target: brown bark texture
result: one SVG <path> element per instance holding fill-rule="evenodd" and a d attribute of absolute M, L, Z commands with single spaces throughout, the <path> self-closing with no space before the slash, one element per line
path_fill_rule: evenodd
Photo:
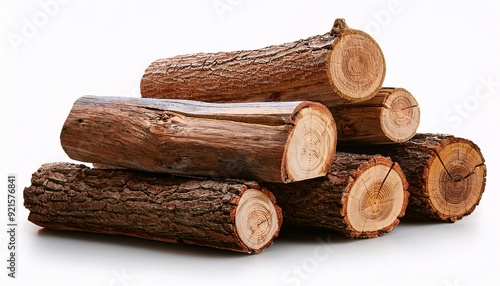
<path fill-rule="evenodd" d="M 125 235 L 173 243 L 181 243 L 198 245 L 249 253 L 258 253 L 267 248 L 278 234 L 282 219 L 280 208 L 275 205 L 275 200 L 272 194 L 253 182 L 221 182 L 206 180 L 198 180 L 126 170 L 91 169 L 85 166 L 66 163 L 52 163 L 43 165 L 32 175 L 31 186 L 24 189 L 24 205 L 30 212 L 28 220 L 40 226 L 58 230 L 70 230 L 109 234 Z M 245 193 L 251 191 L 261 195 L 256 206 L 254 201 L 248 200 L 244 203 L 253 207 L 243 213 L 248 221 L 254 220 L 255 215 L 260 220 L 248 225 L 249 229 L 238 229 L 237 219 L 239 206 Z M 246 232 L 247 238 L 241 235 Z"/>
<path fill-rule="evenodd" d="M 384 87 L 379 91 L 375 97 L 363 102 L 343 105 L 329 108 L 336 122 L 338 131 L 338 145 L 377 144 L 400 142 L 404 142 L 412 138 L 416 133 L 420 119 L 420 110 L 417 102 L 410 92 L 402 88 L 392 88 Z"/>
<path fill-rule="evenodd" d="M 343 151 L 373 154 L 380 154 L 391 157 L 393 161 L 398 162 L 406 175 L 409 185 L 410 198 L 407 213 L 413 215 L 450 222 L 454 222 L 472 213 L 479 203 L 485 188 L 486 180 L 486 167 L 484 158 L 478 146 L 470 140 L 455 137 L 451 135 L 435 134 L 416 134 L 410 141 L 402 143 L 381 145 L 373 145 L 342 147 Z"/>
<path fill-rule="evenodd" d="M 272 191 L 283 211 L 285 225 L 290 225 L 322 228 L 341 232 L 350 238 L 374 238 L 391 231 L 399 224 L 399 218 L 404 216 L 408 200 L 407 183 L 404 175 L 397 163 L 393 163 L 389 158 L 378 155 L 367 155 L 338 152 L 327 176 L 306 181 L 288 184 L 265 183 L 265 187 Z"/>
<path fill-rule="evenodd" d="M 215 179 L 233 178 L 277 182 L 292 182 L 325 175 L 334 157 L 336 141 L 336 128 L 334 120 L 326 107 L 318 103 L 306 102 L 230 103 L 223 104 L 192 101 L 137 98 L 84 96 L 76 101 L 65 122 L 60 135 L 62 147 L 70 158 L 81 161 L 122 167 L 144 171 L 192 176 L 208 177 Z"/>
<path fill-rule="evenodd" d="M 337 19 L 330 33 L 296 41 L 254 50 L 227 52 L 189 54 L 160 59 L 152 62 L 145 72 L 141 81 L 141 93 L 143 97 L 198 100 L 209 102 L 252 102 L 275 101 L 317 101 L 329 106 L 366 100 L 374 96 L 381 86 L 385 76 L 385 61 L 382 51 L 374 39 L 364 32 L 349 28 L 343 19 Z"/>

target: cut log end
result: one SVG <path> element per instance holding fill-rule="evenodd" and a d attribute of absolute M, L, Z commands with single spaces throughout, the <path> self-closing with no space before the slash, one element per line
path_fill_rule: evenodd
<path fill-rule="evenodd" d="M 389 95 L 385 102 L 385 107 L 382 113 L 381 122 L 382 129 L 385 135 L 394 142 L 404 142 L 412 138 L 416 133 L 420 119 L 420 111 L 417 100 L 407 91 L 405 89 L 397 88 Z"/>
<path fill-rule="evenodd" d="M 297 107 L 292 118 L 295 125 L 289 137 L 283 159 L 283 167 L 282 171 L 283 181 L 287 183 L 297 181 L 314 178 L 326 175 L 334 159 L 337 140 L 337 132 L 335 122 L 329 110 L 321 104 L 309 102 L 305 102 Z"/>
<path fill-rule="evenodd" d="M 273 238 L 277 236 L 281 225 L 281 216 L 279 216 L 274 203 L 263 191 L 252 189 L 245 191 L 241 197 L 236 211 L 235 222 L 237 234 L 241 241 L 246 246 L 253 252 L 260 252 L 265 248 L 272 243 Z"/>
<path fill-rule="evenodd" d="M 479 202 L 484 191 L 486 180 L 486 167 L 484 163 L 484 159 L 480 152 L 479 148 L 473 143 L 466 139 L 452 138 L 449 144 L 442 144 L 443 148 L 435 151 L 435 156 L 430 158 L 428 173 L 427 188 L 430 201 L 431 207 L 435 209 L 433 212 L 443 220 L 453 222 L 473 212 L 476 206 Z"/>
<path fill-rule="evenodd" d="M 375 40 L 370 36 L 362 31 L 351 29 L 346 29 L 341 32 L 332 45 L 332 50 L 329 54 L 327 63 L 328 75 L 331 85 L 336 94 L 350 102 L 360 102 L 371 98 L 376 95 L 382 84 L 385 77 L 385 60 L 381 49 Z"/>
<path fill-rule="evenodd" d="M 376 237 L 383 233 L 390 232 L 399 222 L 398 218 L 404 215 L 408 200 L 407 183 L 402 171 L 397 163 L 391 164 L 390 160 L 385 160 L 380 157 L 376 164 L 363 171 L 353 182 L 349 193 L 344 194 L 347 200 L 345 220 L 350 229 L 350 233 L 351 237 L 364 237 L 369 238 Z"/>

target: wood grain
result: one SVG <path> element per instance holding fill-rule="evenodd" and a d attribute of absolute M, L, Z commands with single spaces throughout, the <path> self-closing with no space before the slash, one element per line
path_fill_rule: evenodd
<path fill-rule="evenodd" d="M 418 134 L 407 142 L 395 144 L 387 144 L 382 146 L 372 145 L 353 147 L 341 147 L 345 151 L 374 154 L 380 154 L 391 157 L 393 161 L 398 162 L 403 170 L 409 182 L 410 199 L 408 209 L 409 214 L 421 216 L 428 218 L 450 222 L 454 222 L 472 213 L 480 201 L 485 188 L 486 180 L 486 167 L 484 158 L 478 146 L 470 140 L 449 135 L 437 134 Z"/>
<path fill-rule="evenodd" d="M 85 162 L 117 166 L 144 171 L 206 177 L 214 179 L 237 178 L 276 182 L 293 182 L 325 175 L 334 157 L 336 141 L 336 128 L 335 123 L 328 109 L 319 103 L 304 102 L 233 103 L 221 104 L 192 101 L 137 98 L 85 96 L 76 101 L 65 122 L 61 132 L 61 145 L 70 158 Z"/>
<path fill-rule="evenodd" d="M 407 182 L 403 173 L 398 164 L 392 162 L 390 158 L 377 155 L 368 155 L 338 152 L 327 176 L 306 181 L 289 184 L 264 184 L 265 187 L 272 191 L 283 211 L 284 225 L 291 225 L 322 228 L 341 232 L 352 238 L 373 238 L 393 230 L 399 223 L 399 219 L 404 215 L 408 201 Z"/>

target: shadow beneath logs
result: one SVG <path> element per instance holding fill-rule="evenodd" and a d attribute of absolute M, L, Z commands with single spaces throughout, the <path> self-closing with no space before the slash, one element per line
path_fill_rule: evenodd
<path fill-rule="evenodd" d="M 217 258 L 223 259 L 244 257 L 250 255 L 245 253 L 187 244 L 177 243 L 179 244 L 152 240 L 128 236 L 120 235 L 101 234 L 95 233 L 65 230 L 54 230 L 46 228 L 42 228 L 38 232 L 39 237 L 52 238 L 65 241 L 77 241 L 79 240 L 101 245 L 107 245 L 115 247 L 134 248 L 159 253 L 188 256 L 192 256 L 198 258 L 208 258 L 212 259 Z"/>
<path fill-rule="evenodd" d="M 318 242 L 323 243 L 342 244 L 354 242 L 359 239 L 352 239 L 347 237 L 341 233 L 330 230 L 317 228 L 307 227 L 287 226 L 283 226 L 277 239 L 275 239 L 275 243 L 280 243 L 284 242 L 289 243 L 312 244 L 310 245 L 318 244 Z"/>
<path fill-rule="evenodd" d="M 428 218 L 409 214 L 411 215 L 406 215 L 402 218 L 401 219 L 400 224 L 407 225 L 417 226 L 428 225 L 450 224 L 452 222 L 443 221 L 435 219 Z"/>

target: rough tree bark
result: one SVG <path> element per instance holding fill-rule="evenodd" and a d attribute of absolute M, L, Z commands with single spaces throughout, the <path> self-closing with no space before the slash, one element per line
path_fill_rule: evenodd
<path fill-rule="evenodd" d="M 254 182 L 221 182 L 206 180 L 199 180 L 125 170 L 91 169 L 85 166 L 66 163 L 44 164 L 32 177 L 32 185 L 24 190 L 25 205 L 30 211 L 28 220 L 40 226 L 58 230 L 71 230 L 110 234 L 117 234 L 175 243 L 192 244 L 249 253 L 259 253 L 269 246 L 278 234 L 282 220 L 280 208 L 276 206 L 274 196 Z"/>
<path fill-rule="evenodd" d="M 373 238 L 391 231 L 399 222 L 399 218 L 404 215 L 408 200 L 407 182 L 403 173 L 397 163 L 393 163 L 389 158 L 378 155 L 373 156 L 338 152 L 327 176 L 323 178 L 317 178 L 312 180 L 284 185 L 268 183 L 264 184 L 276 197 L 278 204 L 283 209 L 284 224 L 303 226 L 309 226 L 329 229 L 339 231 L 352 238 Z"/>
<path fill-rule="evenodd" d="M 391 157 L 394 161 L 399 163 L 408 179 L 410 196 L 408 210 L 409 214 L 450 222 L 454 222 L 471 213 L 479 203 L 485 188 L 486 180 L 486 167 L 484 158 L 478 146 L 469 140 L 448 135 L 436 134 L 418 134 L 408 142 L 380 146 L 370 145 L 354 147 L 345 147 L 341 149 L 353 152 L 379 154 Z"/>
<path fill-rule="evenodd" d="M 112 165 L 146 171 L 184 175 L 210 177 L 215 179 L 228 178 L 237 178 L 276 182 L 293 182 L 325 175 L 334 157 L 336 141 L 336 126 L 328 109 L 319 103 L 305 102 L 284 102 L 220 104 L 181 100 L 85 96 L 76 101 L 62 129 L 61 136 L 61 143 L 65 151 L 72 159 L 94 163 Z"/>
<path fill-rule="evenodd" d="M 298 100 L 317 101 L 329 106 L 366 100 L 374 96 L 381 86 L 385 76 L 385 61 L 382 51 L 374 39 L 364 32 L 349 28 L 343 19 L 337 19 L 329 33 L 289 43 L 253 50 L 183 55 L 156 60 L 146 69 L 141 82 L 142 97 L 186 99 L 210 102 L 251 102 L 274 101 L 294 101 Z"/>
<path fill-rule="evenodd" d="M 373 99 L 362 102 L 334 107 L 330 109 L 337 125 L 338 133 L 338 145 L 366 144 L 374 144 L 400 142 L 404 142 L 412 138 L 416 133 L 420 119 L 420 112 L 417 101 L 407 90 L 400 88 L 382 88 Z"/>

